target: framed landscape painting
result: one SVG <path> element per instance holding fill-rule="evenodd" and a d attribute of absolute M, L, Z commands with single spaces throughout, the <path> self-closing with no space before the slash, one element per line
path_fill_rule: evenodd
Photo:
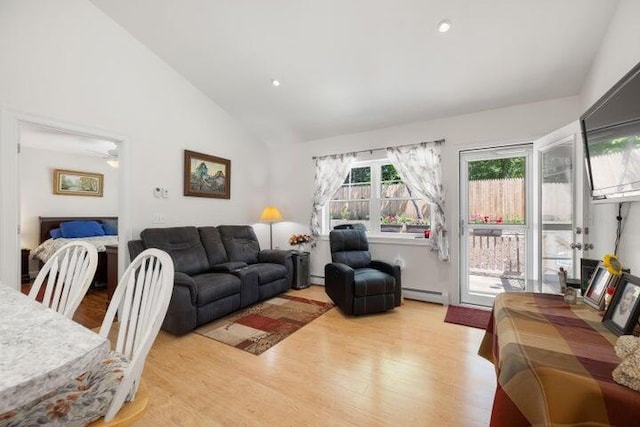
<path fill-rule="evenodd" d="M 104 174 L 58 169 L 54 169 L 53 178 L 53 194 L 60 195 L 88 196 L 103 197 Z"/>
<path fill-rule="evenodd" d="M 188 196 L 230 199 L 230 160 L 191 151 L 185 149 L 184 158 L 184 195 Z"/>

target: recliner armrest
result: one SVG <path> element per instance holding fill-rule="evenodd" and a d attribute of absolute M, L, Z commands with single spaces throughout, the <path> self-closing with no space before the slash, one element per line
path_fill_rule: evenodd
<path fill-rule="evenodd" d="M 258 253 L 258 263 L 274 263 L 286 265 L 286 261 L 292 257 L 292 252 L 289 250 L 263 250 Z"/>
<path fill-rule="evenodd" d="M 192 306 L 196 304 L 197 294 L 197 287 L 195 281 L 191 277 L 184 273 L 178 272 L 174 272 L 174 286 L 181 286 L 187 288 L 189 291 L 190 298 Z"/>
<path fill-rule="evenodd" d="M 394 306 L 400 306 L 402 299 L 402 291 L 401 270 L 399 266 L 390 264 L 386 262 L 382 261 L 375 260 L 370 262 L 370 267 L 378 270 L 388 274 L 395 278 L 396 284 L 394 299 Z"/>
<path fill-rule="evenodd" d="M 353 269 L 346 264 L 334 262 L 325 265 L 325 290 L 335 304 L 341 308 L 344 313 L 353 315 L 354 279 L 355 274 Z"/>
<path fill-rule="evenodd" d="M 216 272 L 227 272 L 231 273 L 236 271 L 237 270 L 247 267 L 249 265 L 245 262 L 226 262 L 224 263 L 218 264 L 213 266 L 211 270 L 211 271 Z"/>
<path fill-rule="evenodd" d="M 383 261 L 376 260 L 372 260 L 369 266 L 377 270 L 381 271 L 397 278 L 400 276 L 400 267 L 396 265 L 393 265 L 387 262 Z"/>
<path fill-rule="evenodd" d="M 145 250 L 145 248 L 144 244 L 142 240 L 132 240 L 128 242 L 128 247 L 130 259 L 130 261 L 133 261 L 139 254 Z"/>

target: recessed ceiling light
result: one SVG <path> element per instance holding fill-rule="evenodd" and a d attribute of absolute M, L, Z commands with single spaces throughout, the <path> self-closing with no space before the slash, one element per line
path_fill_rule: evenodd
<path fill-rule="evenodd" d="M 280 81 L 275 79 L 274 78 L 271 82 L 274 87 L 276 87 L 280 86 Z"/>
<path fill-rule="evenodd" d="M 449 31 L 452 25 L 451 21 L 447 19 L 444 19 L 438 23 L 438 31 L 442 33 Z"/>

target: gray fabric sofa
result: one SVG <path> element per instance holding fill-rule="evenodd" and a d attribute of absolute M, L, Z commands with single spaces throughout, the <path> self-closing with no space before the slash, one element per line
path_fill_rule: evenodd
<path fill-rule="evenodd" d="M 169 332 L 179 335 L 189 332 L 199 326 L 242 308 L 274 296 L 291 288 L 293 273 L 293 263 L 290 250 L 261 250 L 252 226 L 224 225 L 216 227 L 195 227 L 149 228 L 141 232 L 140 239 L 128 242 L 130 258 L 134 259 L 143 249 L 156 248 L 166 251 L 173 259 L 175 272 L 173 293 L 167 314 L 162 327 Z"/>

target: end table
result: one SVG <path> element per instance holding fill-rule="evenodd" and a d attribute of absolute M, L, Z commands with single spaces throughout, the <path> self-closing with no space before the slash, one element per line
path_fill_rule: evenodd
<path fill-rule="evenodd" d="M 293 278 L 292 289 L 301 289 L 306 288 L 310 286 L 310 270 L 309 266 L 310 254 L 309 252 L 301 252 L 293 251 Z"/>

